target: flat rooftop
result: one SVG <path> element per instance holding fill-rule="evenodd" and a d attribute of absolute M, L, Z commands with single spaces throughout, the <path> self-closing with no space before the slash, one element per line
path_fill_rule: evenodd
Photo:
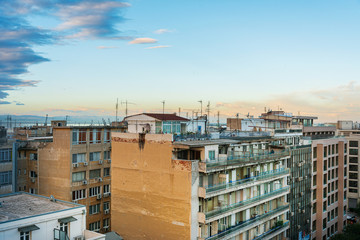
<path fill-rule="evenodd" d="M 73 208 L 82 207 L 82 205 L 77 204 L 68 202 L 60 201 L 62 200 L 51 201 L 50 198 L 42 196 L 26 193 L 18 193 L 14 194 L 10 194 L 0 195 L 0 201 L 1 205 L 0 210 L 0 223 L 13 220 L 40 215 Z"/>

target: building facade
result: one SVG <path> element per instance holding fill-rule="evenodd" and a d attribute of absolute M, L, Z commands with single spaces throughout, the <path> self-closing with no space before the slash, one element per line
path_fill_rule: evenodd
<path fill-rule="evenodd" d="M 172 142 L 172 135 L 148 134 L 115 133 L 112 137 L 112 220 L 112 229 L 127 239 L 248 239 L 284 239 L 286 230 L 290 227 L 286 217 L 289 210 L 289 205 L 286 198 L 290 191 L 287 181 L 289 170 L 287 166 L 287 161 L 290 157 L 290 152 L 286 150 L 272 149 L 270 145 L 271 139 L 240 139 L 234 140 L 226 139 Z"/>
<path fill-rule="evenodd" d="M 110 231 L 111 180 L 110 175 L 111 160 L 110 156 L 111 148 L 111 131 L 124 131 L 119 127 L 100 127 L 92 126 L 76 127 L 65 126 L 52 128 L 53 138 L 51 142 L 39 140 L 40 139 L 19 143 L 18 155 L 19 159 L 17 169 L 18 179 L 17 190 L 48 196 L 53 195 L 55 198 L 85 205 L 87 209 L 86 219 L 88 224 L 87 228 L 92 231 L 101 232 L 105 232 Z"/>
<path fill-rule="evenodd" d="M 312 140 L 312 202 L 311 226 L 312 234 L 312 239 L 316 240 L 323 239 L 328 239 L 335 234 L 342 231 L 346 223 L 347 201 L 347 194 L 348 190 L 347 185 L 347 141 L 343 138 L 326 138 L 326 139 Z"/>

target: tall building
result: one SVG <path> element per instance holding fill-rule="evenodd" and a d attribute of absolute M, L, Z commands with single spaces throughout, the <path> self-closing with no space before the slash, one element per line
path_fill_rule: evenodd
<path fill-rule="evenodd" d="M 63 126 L 58 127 L 53 127 L 51 140 L 46 137 L 42 139 L 41 137 L 23 142 L 19 142 L 17 174 L 17 190 L 26 191 L 46 196 L 53 196 L 58 199 L 66 201 L 72 201 L 86 206 L 87 210 L 86 220 L 88 229 L 97 232 L 105 232 L 110 230 L 110 220 L 111 188 L 110 171 L 111 161 L 110 157 L 111 147 L 110 139 L 111 131 L 123 131 L 123 127 L 95 126 L 85 126 L 81 127 Z"/>
<path fill-rule="evenodd" d="M 360 205 L 360 171 L 359 167 L 360 151 L 360 129 L 351 121 L 338 121 L 337 135 L 344 137 L 348 142 L 347 148 L 348 156 L 348 165 L 349 163 L 348 172 L 348 204 L 349 208 L 356 208 L 359 203 Z"/>
<path fill-rule="evenodd" d="M 16 144 L 12 141 L 8 141 L 7 138 L 7 131 L 4 127 L 0 127 L 0 194 L 10 193 L 15 191 L 15 186 L 14 184 L 16 176 L 15 173 L 15 168 L 14 166 L 16 162 Z"/>
<path fill-rule="evenodd" d="M 250 239 L 284 239 L 286 230 L 290 227 L 286 216 L 289 211 L 289 205 L 286 198 L 290 191 L 287 181 L 289 174 L 287 161 L 290 157 L 290 151 L 271 147 L 272 139 L 268 137 L 262 138 L 217 139 L 213 140 L 191 141 L 173 141 L 173 135 L 118 133 L 113 133 L 112 138 L 112 220 L 112 229 L 127 239 Z"/>
<path fill-rule="evenodd" d="M 105 240 L 105 235 L 86 230 L 85 206 L 56 199 L 22 192 L 20 193 L 0 195 L 0 240 L 11 240 L 15 239 L 26 240 L 50 239 L 59 240 Z"/>
<path fill-rule="evenodd" d="M 347 144 L 345 138 L 325 138 L 325 139 L 312 140 L 312 202 L 311 226 L 312 232 L 312 239 L 317 240 L 324 239 L 328 239 L 335 234 L 342 231 L 346 223 L 347 199 Z"/>

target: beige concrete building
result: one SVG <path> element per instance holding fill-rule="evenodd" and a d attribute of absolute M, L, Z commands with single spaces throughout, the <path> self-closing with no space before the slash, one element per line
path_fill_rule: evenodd
<path fill-rule="evenodd" d="M 14 154 L 15 150 L 16 150 L 16 146 L 12 141 L 8 141 L 7 138 L 7 131 L 4 127 L 0 127 L 0 194 L 10 193 L 15 191 L 14 185 L 15 179 L 14 169 L 14 165 L 16 161 L 16 154 Z"/>
<path fill-rule="evenodd" d="M 330 239 L 334 234 L 342 232 L 343 228 L 346 224 L 347 198 L 347 194 L 348 190 L 347 185 L 347 141 L 343 138 L 327 138 L 312 141 L 312 197 L 312 210 L 311 219 L 312 239 L 315 240 Z"/>
<path fill-rule="evenodd" d="M 235 239 L 239 240 L 254 239 L 286 239 L 285 232 L 289 228 L 286 216 L 289 210 L 286 196 L 290 191 L 286 181 L 290 171 L 287 167 L 287 159 L 291 158 L 289 151 L 271 147 L 271 138 L 250 138 L 239 140 L 222 139 L 197 141 L 185 141 L 173 142 L 172 135 L 152 134 L 114 133 L 112 137 L 112 230 L 117 232 L 126 239 Z"/>
<path fill-rule="evenodd" d="M 53 139 L 49 142 L 49 138 L 41 139 L 31 140 L 19 144 L 18 155 L 19 159 L 17 168 L 18 178 L 17 189 L 46 196 L 53 196 L 58 199 L 69 201 L 85 205 L 87 209 L 86 221 L 88 230 L 99 232 L 105 232 L 110 230 L 110 222 L 111 186 L 110 173 L 111 161 L 110 157 L 111 147 L 110 137 L 112 131 L 123 131 L 124 128 L 87 126 L 81 127 L 75 127 L 65 126 L 52 128 Z"/>

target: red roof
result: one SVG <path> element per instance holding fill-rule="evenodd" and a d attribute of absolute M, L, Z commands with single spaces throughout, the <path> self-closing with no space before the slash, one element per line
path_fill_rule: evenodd
<path fill-rule="evenodd" d="M 163 121 L 189 121 L 189 119 L 178 116 L 175 114 L 169 114 L 153 113 L 143 113 L 143 114 L 157 119 Z"/>

